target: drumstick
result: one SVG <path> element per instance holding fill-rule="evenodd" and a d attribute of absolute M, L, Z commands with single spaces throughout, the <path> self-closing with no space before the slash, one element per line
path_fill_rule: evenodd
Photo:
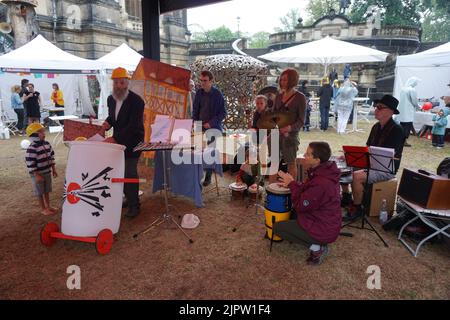
<path fill-rule="evenodd" d="M 112 178 L 111 181 L 113 183 L 144 183 L 148 180 L 145 179 L 141 179 L 127 178 Z"/>

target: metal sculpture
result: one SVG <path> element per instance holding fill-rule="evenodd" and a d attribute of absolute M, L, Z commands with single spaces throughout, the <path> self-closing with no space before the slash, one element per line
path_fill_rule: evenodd
<path fill-rule="evenodd" d="M 265 84 L 268 73 L 268 68 L 266 64 L 249 56 L 230 54 L 220 54 L 211 56 L 198 60 L 191 65 L 191 69 L 194 75 L 195 82 L 198 83 L 198 79 L 199 75 L 202 70 L 208 70 L 213 73 L 216 86 L 220 89 L 226 102 L 227 114 L 224 125 L 226 129 L 233 130 L 246 129 L 248 123 L 252 117 L 254 109 L 253 101 L 256 94 Z"/>

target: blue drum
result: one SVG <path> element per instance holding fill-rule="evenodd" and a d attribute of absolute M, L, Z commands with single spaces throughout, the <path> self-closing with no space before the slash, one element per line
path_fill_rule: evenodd
<path fill-rule="evenodd" d="M 280 186 L 276 183 L 272 183 L 266 187 L 266 197 L 265 208 L 271 211 L 279 213 L 284 213 L 290 211 L 292 206 L 291 201 L 291 193 L 289 188 L 285 188 Z"/>

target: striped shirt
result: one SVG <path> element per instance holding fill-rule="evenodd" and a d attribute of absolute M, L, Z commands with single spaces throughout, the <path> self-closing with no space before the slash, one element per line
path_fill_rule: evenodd
<path fill-rule="evenodd" d="M 30 137 L 32 141 L 26 152 L 25 161 L 30 174 L 31 174 L 37 171 L 41 173 L 49 172 L 51 167 L 55 164 L 54 152 L 49 142 L 42 140 L 42 141 L 37 137 Z"/>

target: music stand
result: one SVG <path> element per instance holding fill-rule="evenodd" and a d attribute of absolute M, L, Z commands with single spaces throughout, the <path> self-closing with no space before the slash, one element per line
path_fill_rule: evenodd
<path fill-rule="evenodd" d="M 370 222 L 367 218 L 369 207 L 366 207 L 368 194 L 369 182 L 368 184 L 370 170 L 394 174 L 394 156 L 386 156 L 381 153 L 372 153 L 369 151 L 369 147 L 347 146 L 343 146 L 345 158 L 348 166 L 360 169 L 365 169 L 367 173 L 366 176 L 366 180 L 363 193 L 363 202 L 364 206 L 362 210 L 362 216 L 343 225 L 341 228 L 350 227 L 367 230 L 375 232 L 378 237 L 383 243 L 385 247 L 389 247 L 387 243 Z M 352 226 L 352 224 L 361 218 L 361 227 Z M 365 224 L 369 225 L 371 227 L 366 229 Z"/>
<path fill-rule="evenodd" d="M 166 156 L 166 152 L 174 149 L 169 147 L 165 149 L 157 149 L 162 152 L 163 164 L 163 186 L 164 190 L 165 210 L 162 214 L 147 227 L 143 230 L 132 236 L 135 240 L 140 234 L 144 234 L 150 231 L 154 226 L 158 226 L 165 222 L 167 223 L 172 222 L 176 225 L 179 230 L 187 237 L 190 243 L 194 242 L 189 236 L 182 228 L 172 216 L 169 211 L 168 194 L 169 191 L 167 181 L 167 173 Z"/>

